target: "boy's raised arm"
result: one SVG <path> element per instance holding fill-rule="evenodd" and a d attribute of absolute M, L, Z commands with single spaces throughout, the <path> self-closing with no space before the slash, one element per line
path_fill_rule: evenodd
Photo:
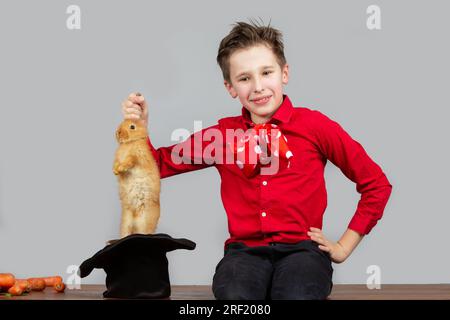
<path fill-rule="evenodd" d="M 159 166 L 161 178 L 169 177 L 177 174 L 206 168 L 214 165 L 213 158 L 210 157 L 204 152 L 206 147 L 212 142 L 208 141 L 205 141 L 204 136 L 205 131 L 214 129 L 219 130 L 219 125 L 215 125 L 194 133 L 184 141 L 167 147 L 162 147 L 155 149 L 149 137 L 147 141 L 151 151 Z"/>
<path fill-rule="evenodd" d="M 147 140 L 149 147 L 159 167 L 161 179 L 167 177 L 186 172 L 202 169 L 214 165 L 213 160 L 209 157 L 204 155 L 204 149 L 212 142 L 202 138 L 205 130 L 218 129 L 218 124 L 194 133 L 185 141 L 166 147 L 155 149 L 149 137 Z M 141 121 L 148 128 L 148 105 L 146 99 L 139 93 L 131 93 L 122 104 L 122 113 L 125 119 L 133 119 Z"/>

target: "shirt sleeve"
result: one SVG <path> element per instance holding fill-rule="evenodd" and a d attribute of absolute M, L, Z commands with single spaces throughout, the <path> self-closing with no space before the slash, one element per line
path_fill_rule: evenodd
<path fill-rule="evenodd" d="M 177 144 L 166 147 L 154 148 L 154 147 L 149 137 L 147 142 L 152 153 L 159 167 L 161 178 L 164 178 L 187 172 L 206 168 L 215 165 L 215 161 L 214 154 L 205 149 L 209 148 L 207 146 L 219 148 L 221 147 L 212 144 L 222 143 L 216 139 L 208 138 L 209 134 L 205 135 L 206 132 L 220 132 L 219 126 L 218 124 L 201 130 L 194 133 L 185 140 Z"/>
<path fill-rule="evenodd" d="M 336 122 L 316 110 L 318 116 L 316 125 L 314 128 L 319 148 L 326 158 L 328 159 L 340 169 L 347 178 L 356 183 L 356 189 L 361 195 L 357 208 L 348 226 L 348 228 L 353 230 L 363 235 L 368 234 L 381 218 L 388 200 L 392 191 L 392 186 L 382 170 L 369 156 L 359 142 L 356 141 Z"/>

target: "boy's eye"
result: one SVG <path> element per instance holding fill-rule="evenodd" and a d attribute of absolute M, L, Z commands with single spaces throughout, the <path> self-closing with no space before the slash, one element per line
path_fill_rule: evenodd
<path fill-rule="evenodd" d="M 267 75 L 273 73 L 273 71 L 265 71 L 264 70 L 263 75 Z M 248 77 L 244 77 L 240 79 L 238 80 L 240 81 L 246 81 L 250 78 Z"/>
<path fill-rule="evenodd" d="M 130 128 L 130 129 L 134 130 L 135 129 L 135 125 L 131 125 Z"/>

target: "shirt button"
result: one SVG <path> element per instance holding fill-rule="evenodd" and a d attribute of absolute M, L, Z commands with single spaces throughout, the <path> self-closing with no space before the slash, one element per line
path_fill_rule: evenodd
<path fill-rule="evenodd" d="M 265 187 L 267 185 L 267 181 L 263 181 L 262 183 Z"/>
<path fill-rule="evenodd" d="M 266 212 L 262 212 L 261 216 L 262 214 L 262 217 L 266 217 Z"/>

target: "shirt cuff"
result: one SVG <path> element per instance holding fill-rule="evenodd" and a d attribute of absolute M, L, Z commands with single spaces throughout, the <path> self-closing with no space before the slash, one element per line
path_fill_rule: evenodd
<path fill-rule="evenodd" d="M 363 215 L 362 215 L 357 212 L 353 217 L 348 226 L 348 228 L 352 230 L 357 232 L 362 235 L 366 235 L 369 234 L 373 227 L 377 224 L 378 220 L 374 220 L 370 217 Z"/>

